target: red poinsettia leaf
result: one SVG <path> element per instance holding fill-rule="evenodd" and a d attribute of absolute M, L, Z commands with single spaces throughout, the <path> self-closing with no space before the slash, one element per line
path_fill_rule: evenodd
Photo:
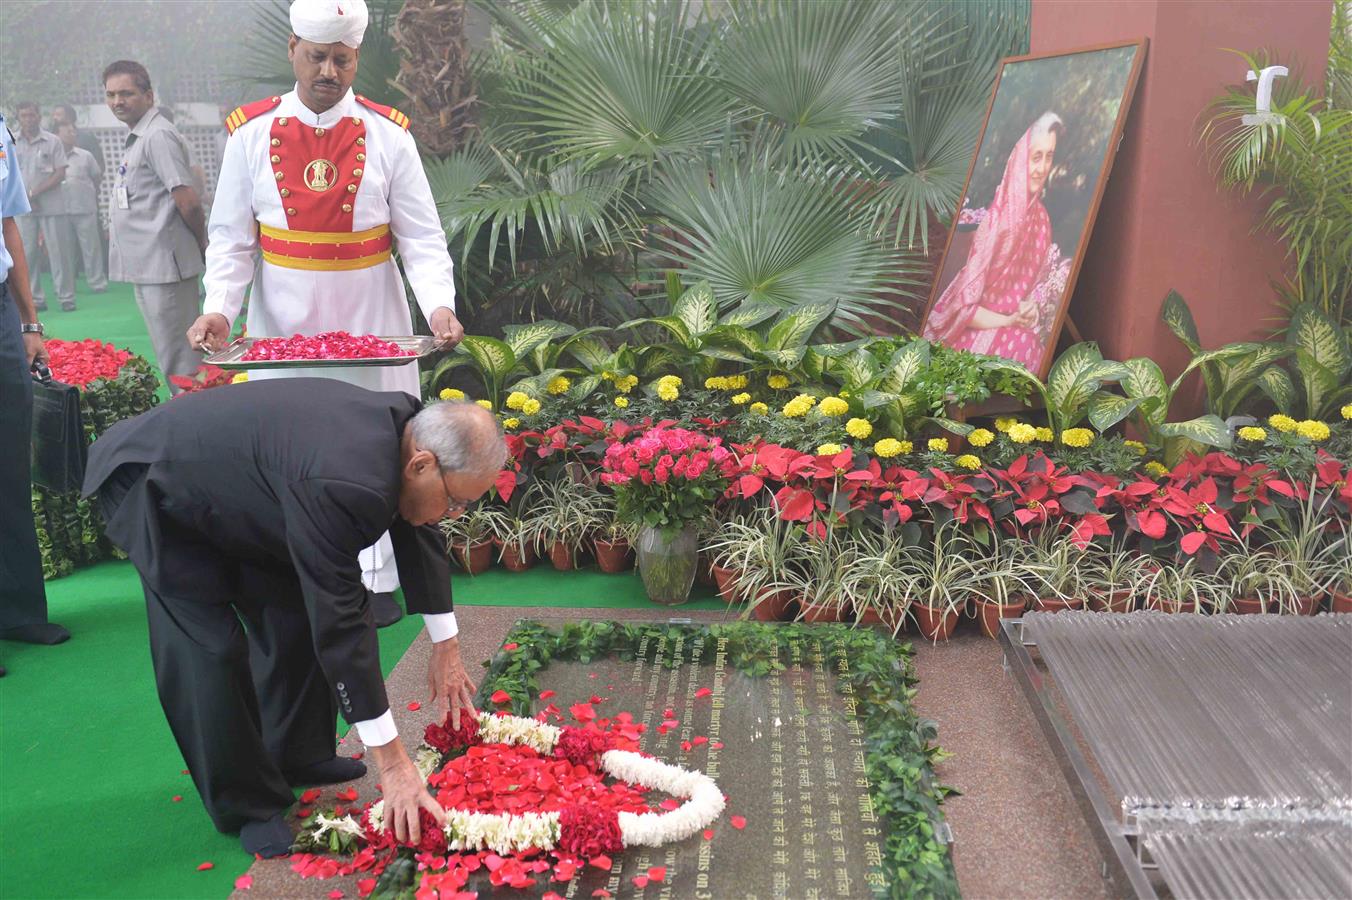
<path fill-rule="evenodd" d="M 214 868 L 214 863 L 207 861 L 203 862 L 196 867 L 198 871 L 205 871 L 210 870 Z"/>
<path fill-rule="evenodd" d="M 747 823 L 745 818 L 739 815 L 735 815 L 730 818 L 730 823 L 732 827 L 738 830 L 741 830 L 745 828 Z"/>
<path fill-rule="evenodd" d="M 1162 539 L 1167 529 L 1167 519 L 1160 512 L 1153 510 L 1146 510 L 1139 513 L 1137 517 L 1137 524 L 1143 534 L 1154 539 Z"/>
<path fill-rule="evenodd" d="M 1214 511 L 1203 516 L 1203 524 L 1213 531 L 1228 535 L 1230 532 L 1229 520 L 1223 513 Z"/>
<path fill-rule="evenodd" d="M 1195 554 L 1206 541 L 1207 537 L 1204 531 L 1192 531 L 1182 537 L 1180 544 L 1181 549 L 1187 554 L 1191 555 Z"/>
<path fill-rule="evenodd" d="M 765 482 L 760 476 L 752 474 L 744 474 L 738 478 L 736 484 L 737 490 L 743 498 L 748 498 L 752 497 L 761 490 Z"/>
<path fill-rule="evenodd" d="M 251 889 L 253 882 L 253 877 L 248 874 L 239 876 L 235 881 L 234 886 L 236 890 L 247 891 Z"/>

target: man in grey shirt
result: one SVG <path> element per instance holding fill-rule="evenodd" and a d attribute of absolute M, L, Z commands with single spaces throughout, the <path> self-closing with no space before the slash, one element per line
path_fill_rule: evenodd
<path fill-rule="evenodd" d="M 107 291 L 107 278 L 98 219 L 98 185 L 102 177 L 97 160 L 85 149 L 77 146 L 77 129 L 73 124 L 63 123 L 57 127 L 57 133 L 67 153 L 68 163 L 61 189 L 65 206 L 63 243 L 69 252 L 68 266 L 73 267 L 76 250 L 81 254 L 86 280 L 91 292 L 102 293 Z"/>
<path fill-rule="evenodd" d="M 23 181 L 27 189 L 32 212 L 18 217 L 21 239 L 35 262 L 29 269 L 30 290 L 38 311 L 45 311 L 46 305 L 36 258 L 40 235 L 46 247 L 57 294 L 63 311 L 75 310 L 74 269 L 67 264 L 70 257 L 63 230 L 64 201 L 60 189 L 67 165 L 67 153 L 57 136 L 41 128 L 40 109 L 36 103 L 25 101 L 16 106 L 21 130 L 14 143 Z"/>
<path fill-rule="evenodd" d="M 103 73 L 106 103 L 115 116 L 130 128 L 123 156 L 116 170 L 111 208 L 109 278 L 131 283 L 166 382 L 171 375 L 191 376 L 200 365 L 200 353 L 182 339 L 200 311 L 198 281 L 204 269 L 204 253 L 207 241 L 202 201 L 194 187 L 186 143 L 174 126 L 159 114 L 147 70 L 137 62 L 122 60 L 111 63 Z"/>

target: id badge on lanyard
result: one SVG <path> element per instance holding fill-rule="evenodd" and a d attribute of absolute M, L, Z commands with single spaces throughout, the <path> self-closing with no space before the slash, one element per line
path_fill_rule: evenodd
<path fill-rule="evenodd" d="M 118 209 L 125 210 L 129 209 L 129 197 L 125 181 L 127 172 L 127 167 L 125 161 L 117 167 L 118 177 L 115 187 L 115 197 Z"/>

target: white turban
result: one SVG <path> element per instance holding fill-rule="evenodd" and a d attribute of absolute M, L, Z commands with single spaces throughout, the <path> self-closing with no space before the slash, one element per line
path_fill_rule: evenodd
<path fill-rule="evenodd" d="M 369 17 L 365 0 L 293 0 L 290 9 L 290 20 L 292 31 L 299 39 L 321 44 L 341 43 L 352 48 L 358 48 L 362 41 Z"/>

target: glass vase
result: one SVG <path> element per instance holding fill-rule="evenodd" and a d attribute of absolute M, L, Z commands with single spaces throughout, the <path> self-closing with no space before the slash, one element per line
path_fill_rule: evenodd
<path fill-rule="evenodd" d="M 638 565 L 647 595 L 652 602 L 664 605 L 675 605 L 687 602 L 696 572 L 698 556 L 698 534 L 693 526 L 674 531 L 644 526 L 639 531 L 634 543 Z"/>

